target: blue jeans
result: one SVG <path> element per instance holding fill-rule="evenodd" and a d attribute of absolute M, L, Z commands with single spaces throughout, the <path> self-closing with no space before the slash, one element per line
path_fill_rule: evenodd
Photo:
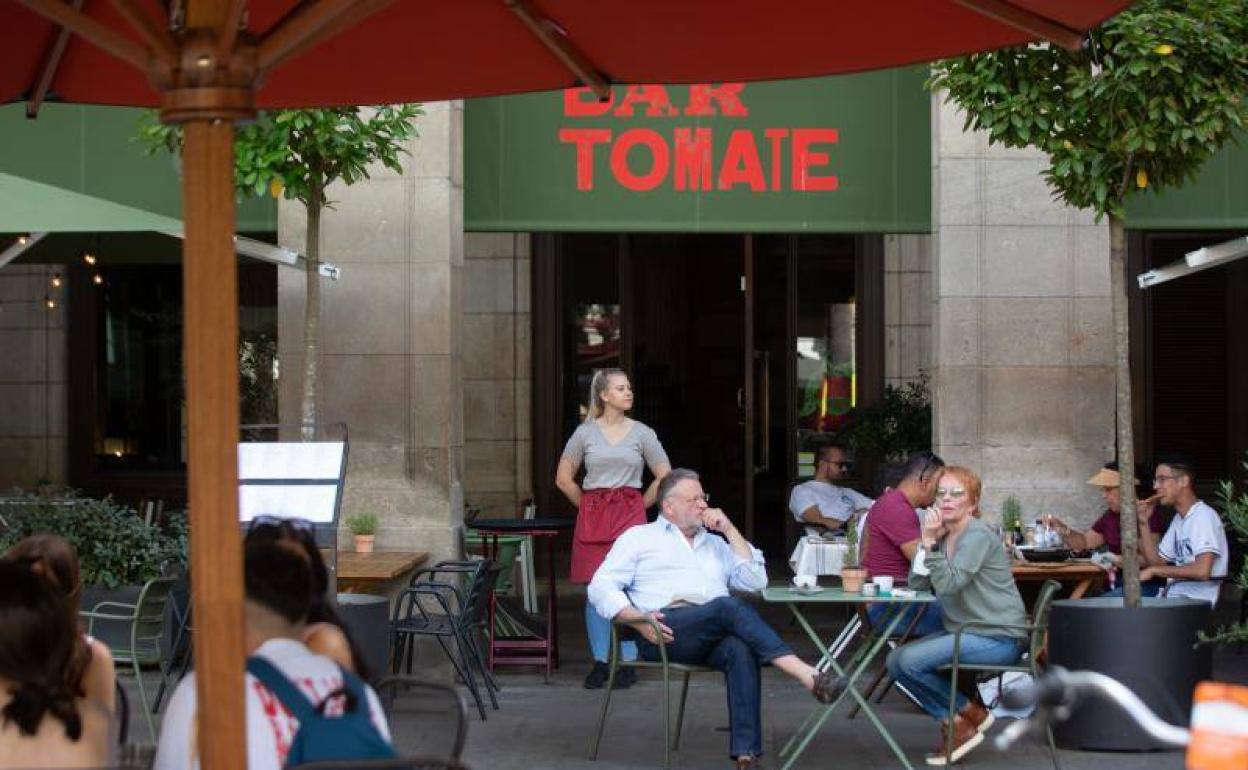
<path fill-rule="evenodd" d="M 910 638 L 918 638 L 944 631 L 941 608 L 938 601 L 925 604 L 911 604 L 902 611 L 902 618 L 895 627 L 894 633 L 898 635 L 904 633 L 917 613 L 922 613 L 918 621 L 910 633 Z M 897 605 L 877 603 L 868 605 L 867 612 L 872 628 L 881 629 L 887 622 L 887 614 L 897 611 Z"/>
<path fill-rule="evenodd" d="M 1166 580 L 1153 580 L 1141 582 L 1141 596 L 1146 597 L 1157 597 L 1166 584 Z M 1110 597 L 1123 597 L 1123 588 L 1120 582 L 1114 589 L 1102 593 L 1101 596 Z"/>
<path fill-rule="evenodd" d="M 916 697 L 925 711 L 937 720 L 948 720 L 951 691 L 950 673 L 937 670 L 953 661 L 954 634 L 944 633 L 926 637 L 897 647 L 888 656 L 887 665 L 890 675 Z M 964 633 L 961 638 L 959 662 L 969 664 L 990 664 L 1007 665 L 1017 662 L 1024 648 L 1024 640 L 1001 636 L 988 636 Z M 967 704 L 967 698 L 958 692 L 955 713 Z"/>
<path fill-rule="evenodd" d="M 730 754 L 733 758 L 744 755 L 760 756 L 762 752 L 760 664 L 794 652 L 763 620 L 749 603 L 735 597 L 722 597 L 701 605 L 664 609 L 664 622 L 673 631 L 673 640 L 667 647 L 669 661 L 707 665 L 725 674 L 730 726 Z M 643 639 L 638 644 L 642 659 L 650 661 L 660 660 L 659 647 Z"/>
<path fill-rule="evenodd" d="M 611 633 L 611 621 L 601 616 L 591 604 L 587 603 L 585 612 L 586 628 L 592 656 L 595 661 L 605 663 L 609 660 Z M 629 641 L 621 641 L 621 659 L 630 661 L 637 659 L 637 647 L 635 642 Z"/>

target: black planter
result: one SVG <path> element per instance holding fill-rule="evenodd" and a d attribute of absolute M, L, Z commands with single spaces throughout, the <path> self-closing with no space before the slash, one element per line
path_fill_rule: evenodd
<path fill-rule="evenodd" d="M 1212 674 L 1212 650 L 1210 645 L 1195 646 L 1198 632 L 1208 626 L 1212 607 L 1206 602 L 1188 599 L 1143 599 L 1142 607 L 1125 609 L 1121 597 L 1054 601 L 1049 620 L 1048 654 L 1050 663 L 1072 670 L 1091 670 L 1110 676 L 1126 685 L 1166 722 L 1187 726 L 1196 684 Z M 1053 728 L 1057 744 L 1065 748 L 1130 751 L 1163 749 L 1137 727 L 1113 704 L 1097 698 L 1080 703 L 1069 719 Z"/>

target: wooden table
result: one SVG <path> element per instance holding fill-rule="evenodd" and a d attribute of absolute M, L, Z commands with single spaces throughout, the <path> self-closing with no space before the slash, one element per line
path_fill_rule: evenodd
<path fill-rule="evenodd" d="M 1012 564 L 1012 572 L 1016 582 L 1041 582 L 1051 579 L 1067 584 L 1074 584 L 1069 599 L 1080 599 L 1095 583 L 1105 579 L 1106 573 L 1103 569 L 1089 562 L 1075 561 L 1050 563 L 1017 561 Z"/>
<path fill-rule="evenodd" d="M 411 572 L 429 560 L 429 553 L 421 551 L 378 551 L 363 554 L 352 551 L 339 551 L 337 563 L 338 591 L 346 593 L 366 593 L 385 594 L 388 583 L 396 580 Z"/>

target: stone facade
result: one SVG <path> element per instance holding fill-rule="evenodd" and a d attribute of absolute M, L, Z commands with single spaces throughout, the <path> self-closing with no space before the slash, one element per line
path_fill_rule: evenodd
<path fill-rule="evenodd" d="M 1107 226 L 1094 224 L 1092 214 L 1055 203 L 1040 173 L 1046 162 L 1038 151 L 1018 151 L 989 146 L 983 133 L 963 133 L 963 115 L 934 95 L 934 293 L 934 448 L 948 461 L 975 468 L 985 478 L 984 510 L 994 517 L 1005 495 L 1016 495 L 1028 518 L 1052 510 L 1075 522 L 1088 522 L 1100 512 L 1098 494 L 1083 482 L 1112 454 L 1114 443 L 1114 379 Z"/>
<path fill-rule="evenodd" d="M 520 233 L 466 233 L 464 248 L 465 252 L 463 400 L 466 502 L 487 517 L 508 517 L 516 514 L 521 501 L 532 496 L 531 469 L 531 404 L 530 235 Z"/>
<path fill-rule="evenodd" d="M 932 285 L 932 236 L 924 234 L 897 234 L 884 236 L 884 270 L 885 375 L 887 385 L 899 386 L 916 379 L 923 372 L 931 373 Z"/>
<path fill-rule="evenodd" d="M 349 467 L 343 505 L 343 518 L 367 508 L 382 519 L 377 540 L 380 548 L 429 550 L 438 558 L 457 552 L 462 523 L 464 451 L 462 405 L 463 327 L 462 103 L 426 104 L 401 175 L 380 167 L 357 185 L 328 191 L 335 207 L 322 215 L 322 258 L 343 268 L 340 281 L 323 281 L 318 421 L 347 421 L 350 432 Z M 287 375 L 281 378 L 281 413 L 283 422 L 298 422 L 305 288 L 303 274 L 286 268 L 279 273 L 279 353 Z M 279 210 L 279 239 L 283 246 L 303 250 L 306 216 L 302 206 L 283 202 Z"/>
<path fill-rule="evenodd" d="M 0 273 L 0 406 L 0 492 L 15 486 L 30 488 L 41 481 L 64 483 L 66 479 L 66 381 L 65 288 L 53 289 L 50 284 L 53 275 L 65 271 L 61 265 L 7 265 Z M 50 310 L 42 304 L 45 296 L 56 298 L 57 308 Z"/>

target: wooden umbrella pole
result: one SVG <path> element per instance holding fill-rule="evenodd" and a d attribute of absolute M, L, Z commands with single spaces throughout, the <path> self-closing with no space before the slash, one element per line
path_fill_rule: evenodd
<path fill-rule="evenodd" d="M 234 245 L 233 124 L 227 120 L 193 120 L 184 124 L 183 179 L 185 243 L 184 248 L 184 337 L 189 447 L 188 470 L 192 591 L 193 597 L 200 766 L 206 770 L 234 770 L 245 767 L 244 655 L 242 563 L 238 521 L 237 447 L 239 422 L 237 348 L 237 271 Z"/>

